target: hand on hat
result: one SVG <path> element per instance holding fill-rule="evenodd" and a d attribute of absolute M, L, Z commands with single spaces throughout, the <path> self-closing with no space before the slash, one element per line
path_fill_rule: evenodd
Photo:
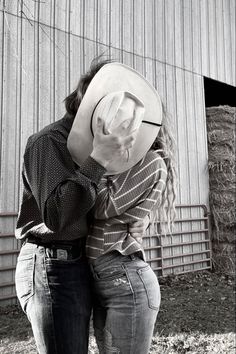
<path fill-rule="evenodd" d="M 105 122 L 99 117 L 97 123 L 97 128 L 94 135 L 93 146 L 93 150 L 90 156 L 99 163 L 106 168 L 110 161 L 114 161 L 117 158 L 119 158 L 125 154 L 127 150 L 133 146 L 135 139 L 136 135 L 136 131 L 132 131 L 127 134 L 128 128 L 132 121 L 133 117 L 132 117 L 124 121 L 110 133 L 105 127 Z"/>

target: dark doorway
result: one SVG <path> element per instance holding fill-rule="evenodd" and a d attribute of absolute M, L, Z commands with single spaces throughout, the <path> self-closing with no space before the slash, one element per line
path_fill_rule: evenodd
<path fill-rule="evenodd" d="M 205 104 L 206 106 L 207 107 L 223 105 L 227 105 L 232 107 L 236 107 L 236 87 L 211 79 L 204 77 Z"/>

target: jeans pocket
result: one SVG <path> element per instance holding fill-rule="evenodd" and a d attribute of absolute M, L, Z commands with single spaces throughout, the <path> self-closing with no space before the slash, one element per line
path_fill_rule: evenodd
<path fill-rule="evenodd" d="M 137 271 L 145 289 L 148 301 L 148 305 L 150 308 L 158 311 L 159 310 L 161 297 L 160 293 L 160 289 L 158 280 L 155 274 L 149 265 L 146 266 L 146 267 L 138 269 Z"/>
<path fill-rule="evenodd" d="M 99 280 L 107 280 L 105 281 L 113 280 L 119 278 L 126 278 L 126 273 L 124 269 L 120 267 L 116 268 L 113 268 L 100 271 L 99 272 L 95 272 Z"/>
<path fill-rule="evenodd" d="M 15 279 L 17 298 L 18 296 L 19 301 L 24 312 L 26 312 L 26 308 L 28 301 L 34 294 L 34 283 L 35 261 L 35 254 L 32 254 L 28 255 L 23 255 L 18 257 L 16 269 Z"/>

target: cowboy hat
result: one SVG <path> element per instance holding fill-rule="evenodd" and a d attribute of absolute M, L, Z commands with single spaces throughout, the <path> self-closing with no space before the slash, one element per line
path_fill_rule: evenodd
<path fill-rule="evenodd" d="M 162 107 L 161 100 L 157 92 L 154 88 L 143 76 L 133 69 L 121 63 L 114 62 L 105 65 L 98 71 L 91 81 L 82 100 L 73 123 L 72 128 L 68 137 L 67 146 L 74 161 L 80 166 L 91 153 L 93 149 L 93 138 L 96 127 L 98 117 L 102 118 L 105 122 L 106 133 L 110 133 L 120 124 L 132 115 L 133 118 L 131 123 L 127 128 L 127 136 L 133 130 L 137 130 L 136 138 L 133 147 L 127 152 L 127 156 L 123 156 L 112 161 L 106 168 L 108 175 L 121 173 L 132 167 L 143 158 L 150 148 L 158 134 L 162 120 Z"/>

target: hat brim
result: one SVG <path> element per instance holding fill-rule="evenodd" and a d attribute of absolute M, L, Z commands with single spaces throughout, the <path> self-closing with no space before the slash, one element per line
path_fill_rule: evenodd
<path fill-rule="evenodd" d="M 116 160 L 110 163 L 107 168 L 107 174 L 117 174 L 125 171 L 132 167 L 142 159 L 150 148 L 158 134 L 162 120 L 162 107 L 161 100 L 157 92 L 153 87 L 143 76 L 133 69 L 123 64 L 114 62 L 104 65 L 96 74 L 90 83 L 80 105 L 73 123 L 72 128 L 68 137 L 67 145 L 74 161 L 79 165 L 83 163 L 91 153 L 93 149 L 93 136 L 91 130 L 91 120 L 94 109 L 100 100 L 106 95 L 115 91 L 127 91 L 140 98 L 144 105 L 145 111 L 143 122 L 140 127 L 134 144 L 132 148 L 129 152 L 129 159 L 124 161 L 124 159 Z"/>

